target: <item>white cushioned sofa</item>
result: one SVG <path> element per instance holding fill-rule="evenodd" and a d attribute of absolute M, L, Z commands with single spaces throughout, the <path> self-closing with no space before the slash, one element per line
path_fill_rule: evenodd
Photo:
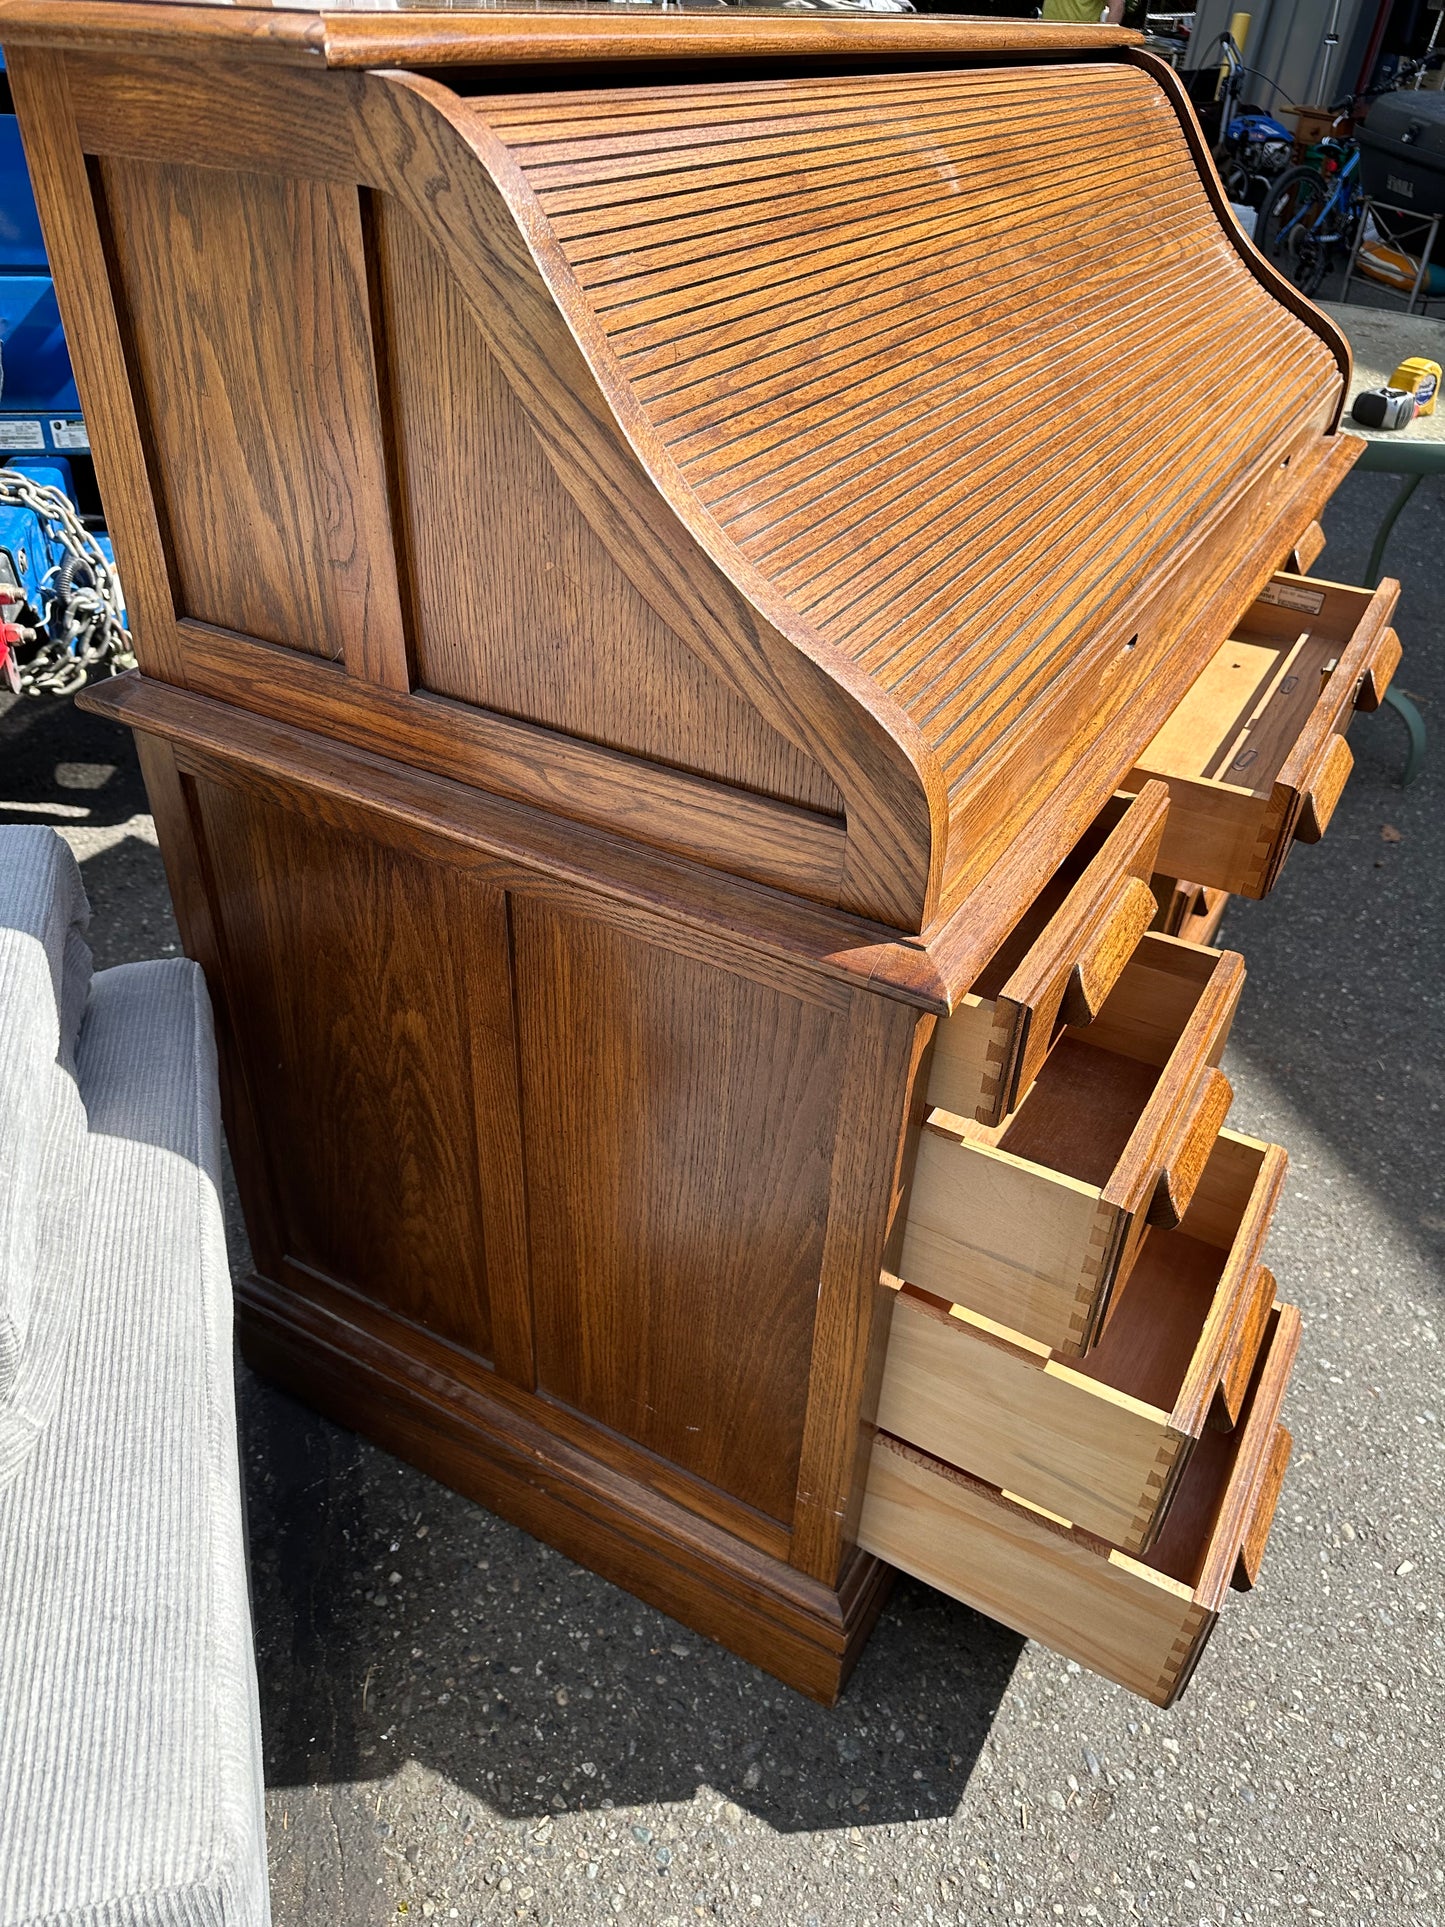
<path fill-rule="evenodd" d="M 0 828 L 0 1927 L 263 1927 L 269 1920 L 257 1696 L 246 1573 L 234 1395 L 231 1294 L 220 1201 L 219 1122 L 211 1014 L 200 970 L 181 958 L 92 972 L 81 877 L 66 844 L 48 828 Z"/>

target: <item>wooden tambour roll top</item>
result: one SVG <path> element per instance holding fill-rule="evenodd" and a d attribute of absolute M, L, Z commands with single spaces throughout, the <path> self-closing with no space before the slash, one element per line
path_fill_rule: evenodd
<path fill-rule="evenodd" d="M 1299 1330 L 1260 1258 L 1284 1154 L 1229 1131 L 1222 1055 L 1244 974 L 1240 959 L 1200 946 L 1228 891 L 1264 895 L 1293 842 L 1320 836 L 1349 769 L 1348 718 L 1379 701 L 1396 659 L 1394 597 L 1306 577 L 1352 444 L 1336 432 L 1349 361 L 1340 335 L 1259 258 L 1234 224 L 1177 81 L 1120 30 L 957 19 L 601 9 L 426 11 L 0 0 L 0 27 L 129 601 L 140 669 L 86 699 L 136 727 L 179 917 L 220 1011 L 228 1116 L 257 1267 L 238 1289 L 249 1355 L 318 1403 L 812 1693 L 836 1693 L 898 1564 L 1162 1701 L 1186 1680 L 1230 1583 L 1253 1580 L 1289 1447 L 1278 1416 Z"/>

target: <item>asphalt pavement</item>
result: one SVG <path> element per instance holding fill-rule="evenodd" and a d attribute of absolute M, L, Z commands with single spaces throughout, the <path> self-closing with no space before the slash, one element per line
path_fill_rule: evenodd
<path fill-rule="evenodd" d="M 368 1927 L 401 1920 L 683 1927 L 691 1921 L 825 1927 L 887 1923 L 1316 1921 L 1434 1927 L 1445 1918 L 1440 1812 L 1445 1798 L 1445 1595 L 1441 1552 L 1445 1185 L 1442 1167 L 1445 715 L 1445 495 L 1427 480 L 1402 519 L 1387 565 L 1404 579 L 1402 677 L 1438 738 L 1423 778 L 1402 794 L 1403 731 L 1388 711 L 1355 723 L 1356 771 L 1323 844 L 1297 850 L 1266 903 L 1232 905 L 1220 942 L 1244 951 L 1250 974 L 1225 1066 L 1237 1091 L 1231 1123 L 1290 1147 L 1291 1172 L 1268 1252 L 1284 1293 L 1303 1307 L 1306 1337 L 1285 1412 L 1297 1445 L 1258 1591 L 1233 1601 L 1183 1702 L 1164 1714 L 919 1585 L 900 1581 L 839 1707 L 827 1712 L 243 1371 L 241 1393 L 277 1927 Z M 127 738 L 61 702 L 17 704 L 0 718 L 0 819 L 56 823 L 83 857 L 98 965 L 178 948 L 143 792 Z M 1350 477 L 1325 519 L 1331 542 L 1315 573 L 1356 581 L 1393 479 Z M 231 1200 L 238 1263 L 245 1238 Z"/>

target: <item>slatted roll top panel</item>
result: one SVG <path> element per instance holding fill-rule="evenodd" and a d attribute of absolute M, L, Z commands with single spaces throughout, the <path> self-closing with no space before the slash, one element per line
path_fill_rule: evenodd
<path fill-rule="evenodd" d="M 515 157 L 643 409 L 704 511 L 799 613 L 899 703 L 938 758 L 954 800 L 1054 700 L 1088 700 L 1087 667 L 1115 659 L 1140 596 L 1211 518 L 1240 477 L 1265 468 L 1307 421 L 1326 425 L 1341 381 L 1332 350 L 1255 279 L 1212 208 L 1173 107 L 1145 71 L 1098 63 L 853 78 L 813 78 L 489 99 L 476 110 Z"/>

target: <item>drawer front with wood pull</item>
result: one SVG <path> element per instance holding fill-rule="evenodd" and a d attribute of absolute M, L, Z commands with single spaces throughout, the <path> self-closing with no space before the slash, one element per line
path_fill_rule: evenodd
<path fill-rule="evenodd" d="M 1239 1426 L 1229 1433 L 1209 1431 L 1189 1461 L 1166 1522 L 1146 1559 L 1136 1558 L 881 1431 L 874 1438 L 859 1532 L 864 1549 L 1160 1705 L 1169 1705 L 1189 1679 L 1231 1587 L 1254 1584 L 1289 1453 L 1289 1437 L 1278 1416 L 1299 1340 L 1299 1314 L 1291 1305 L 1274 1306 Z"/>
<path fill-rule="evenodd" d="M 895 1295 L 877 1414 L 878 1428 L 1136 1554 L 1145 1551 L 1158 1530 L 1188 1459 L 1213 1416 L 1228 1424 L 1237 1419 L 1274 1295 L 1274 1281 L 1259 1259 L 1287 1163 L 1281 1149 L 1223 1131 L 1178 1229 L 1148 1229 L 1128 1279 L 1116 1295 L 1102 1337 L 1083 1359 L 1067 1362 L 1046 1346 L 906 1284 Z"/>
<path fill-rule="evenodd" d="M 1178 1225 L 1201 1176 L 1227 1112 L 1232 1091 L 1218 1067 L 1243 981 L 1243 960 L 1152 933 L 1144 937 L 1090 1027 L 1061 1036 L 1017 1110 L 994 1128 L 933 1111 L 920 1133 L 895 1270 L 906 1282 L 955 1302 L 1071 1357 L 1084 1352 L 1100 1328 L 1111 1290 L 1127 1273 L 1148 1224 Z"/>
<path fill-rule="evenodd" d="M 1129 783 L 1158 778 L 1169 784 L 1171 803 L 1160 850 L 1160 870 L 1213 888 L 1259 899 L 1273 886 L 1293 841 L 1315 842 L 1322 836 L 1353 764 L 1344 735 L 1355 710 L 1378 708 L 1401 654 L 1398 639 L 1389 624 L 1400 588 L 1388 579 L 1374 592 L 1282 573 L 1276 575 L 1139 758 Z"/>
<path fill-rule="evenodd" d="M 1169 798 L 1164 784 L 1147 783 L 1137 796 L 1116 794 L 1032 905 L 956 1009 L 936 1027 L 928 1091 L 930 1105 L 984 1123 L 997 1123 L 1012 1110 L 1035 1077 L 1062 1025 L 1086 1026 L 1098 1012 L 1157 910 L 1148 880 L 1156 864 Z"/>

